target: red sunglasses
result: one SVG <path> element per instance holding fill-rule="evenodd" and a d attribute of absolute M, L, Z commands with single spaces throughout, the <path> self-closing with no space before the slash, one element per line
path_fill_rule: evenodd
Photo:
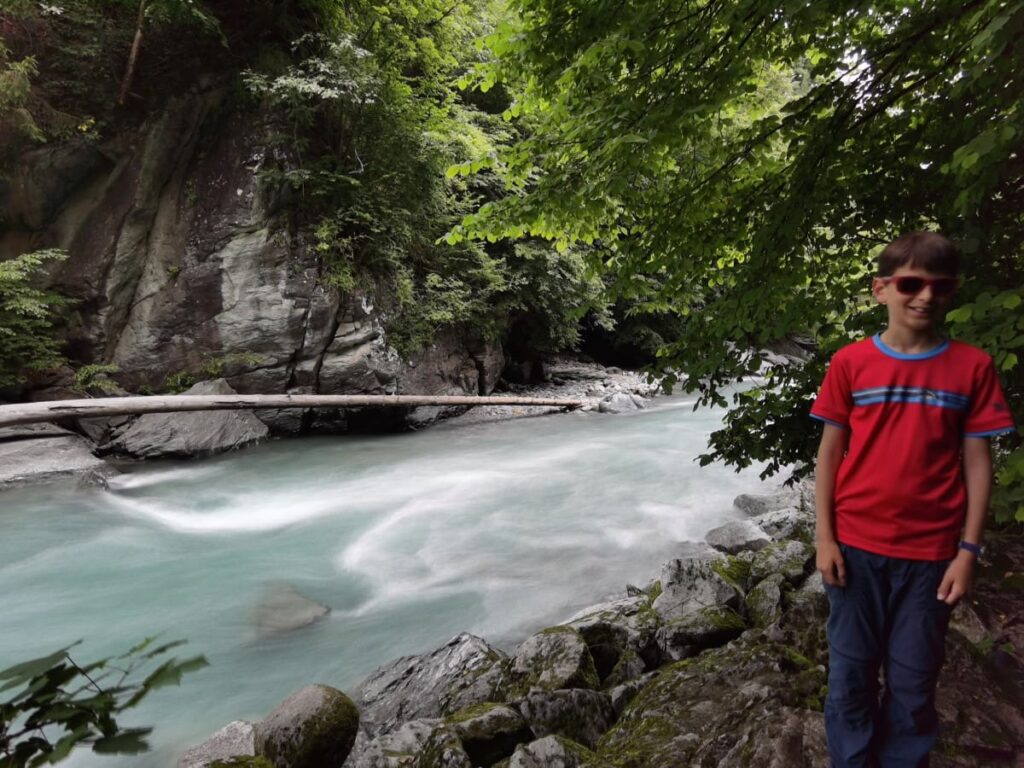
<path fill-rule="evenodd" d="M 916 276 L 897 276 L 880 278 L 884 284 L 894 283 L 896 289 L 899 293 L 907 295 L 915 295 L 923 290 L 926 286 L 930 286 L 934 295 L 939 296 L 947 296 L 953 294 L 959 286 L 959 279 L 951 277 L 927 278 Z"/>

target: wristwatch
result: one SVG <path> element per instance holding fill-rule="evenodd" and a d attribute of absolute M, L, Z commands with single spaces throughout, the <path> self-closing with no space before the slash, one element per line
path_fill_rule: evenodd
<path fill-rule="evenodd" d="M 971 553 L 977 558 L 981 558 L 984 554 L 985 551 L 983 546 L 973 543 L 965 541 L 959 541 L 959 549 L 967 551 Z"/>

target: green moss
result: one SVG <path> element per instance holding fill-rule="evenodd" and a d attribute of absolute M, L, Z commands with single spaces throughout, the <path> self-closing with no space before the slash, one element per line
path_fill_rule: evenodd
<path fill-rule="evenodd" d="M 711 569 L 729 584 L 745 593 L 749 578 L 752 564 L 748 561 L 731 555 L 721 559 L 716 559 L 711 564 Z"/>
<path fill-rule="evenodd" d="M 343 761 L 350 751 L 358 730 L 359 713 L 353 702 L 341 692 L 328 689 L 322 693 L 328 700 L 316 714 L 303 722 L 300 741 L 285 752 L 274 739 L 268 739 L 263 745 L 263 753 L 273 764 L 284 763 L 293 766 L 315 766 L 338 760 Z"/>
<path fill-rule="evenodd" d="M 451 724 L 455 724 L 469 721 L 486 714 L 494 709 L 505 705 L 495 702 L 486 702 L 468 706 L 450 715 L 445 719 Z"/>
<path fill-rule="evenodd" d="M 659 580 L 652 585 L 648 594 L 651 604 L 661 595 L 663 591 L 663 587 L 662 582 Z"/>
<path fill-rule="evenodd" d="M 237 756 L 222 760 L 218 760 L 211 764 L 210 768 L 274 768 L 274 764 L 266 758 L 262 756 Z"/>

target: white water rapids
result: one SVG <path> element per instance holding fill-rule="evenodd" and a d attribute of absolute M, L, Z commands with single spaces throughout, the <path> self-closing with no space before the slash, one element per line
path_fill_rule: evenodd
<path fill-rule="evenodd" d="M 181 751 L 234 719 L 259 719 L 291 692 L 316 681 L 349 690 L 377 665 L 404 654 L 428 652 L 464 629 L 507 649 L 532 631 L 564 619 L 580 608 L 657 577 L 660 565 L 717 525 L 742 516 L 730 503 L 738 493 L 767 491 L 754 470 L 738 474 L 722 466 L 700 467 L 694 460 L 721 419 L 720 410 L 691 411 L 691 398 L 659 398 L 650 409 L 625 416 L 582 413 L 432 429 L 403 435 L 285 440 L 204 461 L 148 463 L 112 480 L 110 492 L 76 490 L 73 485 L 46 485 L 0 493 L 0 669 L 84 638 L 74 655 L 80 662 L 124 651 L 146 636 L 190 640 L 176 655 L 205 654 L 212 666 L 186 676 L 181 687 L 158 690 L 123 723 L 155 725 L 150 754 L 115 759 L 79 752 L 66 765 L 170 767 Z M 333 610 L 323 621 L 293 632 L 260 637 L 253 626 L 253 612 L 269 585 L 283 582 Z"/>

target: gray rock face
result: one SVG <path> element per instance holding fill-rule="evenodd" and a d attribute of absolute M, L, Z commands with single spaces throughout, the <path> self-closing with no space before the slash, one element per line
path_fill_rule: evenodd
<path fill-rule="evenodd" d="M 546 736 L 546 737 L 518 747 L 509 762 L 509 768 L 580 768 L 593 754 L 581 745 L 557 736 Z"/>
<path fill-rule="evenodd" d="M 325 766 L 339 766 L 344 763 L 353 745 L 359 727 L 359 714 L 351 700 L 341 692 L 324 685 L 310 685 L 289 696 L 264 719 L 255 725 L 254 741 L 257 754 L 265 756 L 278 768 L 321 768 Z"/>
<path fill-rule="evenodd" d="M 807 575 L 815 554 L 814 549 L 805 543 L 797 541 L 781 541 L 772 544 L 757 553 L 751 562 L 750 577 L 752 583 L 756 583 L 774 574 L 782 574 L 790 584 L 797 584 Z"/>
<path fill-rule="evenodd" d="M 273 584 L 265 590 L 253 613 L 253 622 L 258 634 L 266 635 L 292 631 L 316 622 L 330 613 L 330 608 L 307 598 L 299 593 L 293 586 L 286 584 Z"/>
<path fill-rule="evenodd" d="M 600 679 L 604 682 L 627 654 L 632 660 L 647 661 L 652 664 L 656 661 L 650 655 L 653 636 L 658 626 L 658 615 L 651 609 L 650 598 L 641 590 L 633 587 L 634 593 L 625 598 L 595 605 L 579 612 L 566 623 L 578 631 L 589 648 Z"/>
<path fill-rule="evenodd" d="M 615 722 L 616 715 L 609 696 L 601 692 L 578 689 L 546 691 L 538 689 L 530 692 L 520 704 L 521 711 L 535 734 L 539 737 L 558 735 L 592 748 L 600 738 Z"/>
<path fill-rule="evenodd" d="M 183 457 L 221 453 L 255 443 L 269 436 L 268 428 L 249 411 L 227 410 L 217 411 L 152 414 L 142 415 L 108 445 L 110 449 L 139 458 Z M 183 394 L 191 395 L 237 394 L 224 379 L 208 382 L 199 382 Z"/>
<path fill-rule="evenodd" d="M 519 711 L 507 705 L 496 704 L 470 708 L 455 715 L 449 720 L 472 764 L 489 766 L 511 755 L 518 744 L 532 740 L 534 736 Z"/>
<path fill-rule="evenodd" d="M 756 516 L 750 520 L 775 541 L 790 539 L 802 540 L 809 543 L 813 541 L 815 521 L 813 510 L 805 511 L 795 507 L 788 507 L 770 511 Z"/>
<path fill-rule="evenodd" d="M 669 561 L 663 565 L 661 574 L 662 592 L 653 603 L 653 608 L 665 622 L 669 622 L 708 607 L 721 605 L 738 606 L 739 596 L 738 590 L 715 570 L 714 566 L 726 563 L 724 556 L 716 554 Z"/>
<path fill-rule="evenodd" d="M 0 487 L 70 477 L 80 477 L 95 473 L 103 475 L 116 473 L 112 467 L 92 453 L 93 446 L 88 440 L 52 425 L 41 425 L 34 429 L 35 424 L 0 430 Z"/>
<path fill-rule="evenodd" d="M 675 661 L 691 657 L 705 649 L 722 645 L 739 636 L 746 627 L 742 618 L 732 609 L 723 605 L 703 607 L 688 613 L 668 623 L 658 631 L 657 639 L 664 658 Z"/>
<path fill-rule="evenodd" d="M 223 728 L 201 744 L 188 749 L 178 761 L 177 768 L 209 768 L 214 762 L 238 756 L 255 756 L 255 732 L 253 724 L 245 721 L 234 721 Z"/>
<path fill-rule="evenodd" d="M 500 700 L 499 691 L 505 682 L 505 655 L 480 638 L 464 632 L 430 654 L 403 657 L 379 668 L 359 685 L 356 696 L 365 726 L 371 733 L 386 733 L 408 720 L 440 717 L 451 714 L 470 705 Z"/>
<path fill-rule="evenodd" d="M 522 689 L 538 687 L 550 690 L 561 688 L 598 688 L 599 679 L 588 647 L 582 636 L 573 628 L 562 626 L 544 630 L 530 637 L 519 646 L 512 660 L 511 675 L 516 687 Z"/>
<path fill-rule="evenodd" d="M 647 406 L 642 397 L 629 393 L 620 392 L 608 396 L 601 400 L 598 406 L 599 413 L 608 413 L 615 414 L 629 412 L 643 409 Z"/>
<path fill-rule="evenodd" d="M 800 488 L 784 488 L 768 495 L 761 495 L 741 494 L 734 499 L 734 506 L 751 516 L 756 516 L 774 510 L 790 507 L 802 508 L 803 504 Z"/>
<path fill-rule="evenodd" d="M 705 541 L 714 548 L 728 554 L 734 554 L 744 551 L 757 551 L 768 545 L 772 540 L 768 534 L 752 520 L 743 520 L 730 522 L 713 529 L 706 534 Z"/>
<path fill-rule="evenodd" d="M 769 576 L 753 587 L 748 593 L 745 600 L 748 614 L 754 626 L 763 627 L 775 622 L 781 617 L 783 610 L 782 589 L 786 578 L 781 574 L 776 573 Z"/>
<path fill-rule="evenodd" d="M 385 734 L 363 745 L 358 745 L 344 764 L 345 768 L 473 768 L 473 764 L 463 749 L 453 728 L 438 718 L 427 718 L 406 722 L 391 733 Z"/>

